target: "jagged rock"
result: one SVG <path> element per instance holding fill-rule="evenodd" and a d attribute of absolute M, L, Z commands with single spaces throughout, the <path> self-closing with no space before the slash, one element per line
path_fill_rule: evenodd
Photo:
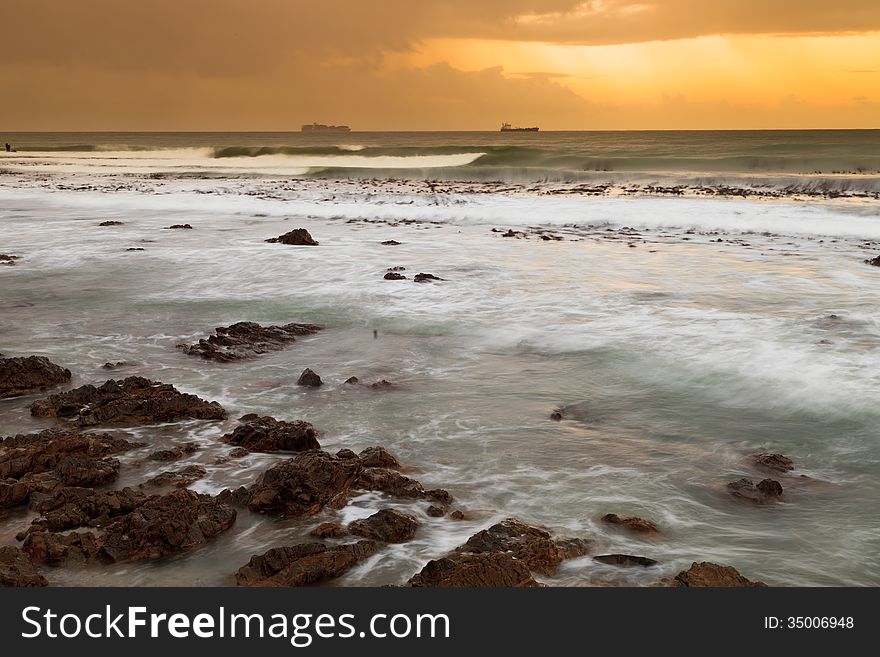
<path fill-rule="evenodd" d="M 655 586 L 683 587 L 765 587 L 765 583 L 758 581 L 752 581 L 744 577 L 734 567 L 724 566 L 710 562 L 694 562 L 688 570 L 680 572 L 673 578 L 665 578 L 656 583 Z"/>
<path fill-rule="evenodd" d="M 195 443 L 189 442 L 170 448 L 157 450 L 150 453 L 146 458 L 155 461 L 166 462 L 178 460 L 194 453 L 200 449 L 199 445 Z"/>
<path fill-rule="evenodd" d="M 118 361 L 114 363 L 112 362 L 106 362 L 102 365 L 102 369 L 107 370 L 115 370 L 130 366 L 132 364 L 124 361 Z"/>
<path fill-rule="evenodd" d="M 99 223 L 98 226 L 101 227 L 107 227 L 124 225 L 124 222 L 115 220 L 107 220 Z"/>
<path fill-rule="evenodd" d="M 316 246 L 320 243 L 313 239 L 309 232 L 303 228 L 297 228 L 276 238 L 271 238 L 264 241 L 270 243 L 279 243 L 287 245 L 301 245 Z"/>
<path fill-rule="evenodd" d="M 407 278 L 406 276 L 398 272 L 389 271 L 385 273 L 383 278 L 386 280 L 403 280 Z"/>
<path fill-rule="evenodd" d="M 352 376 L 343 383 L 350 385 L 355 385 L 359 384 L 360 381 L 359 381 L 358 377 Z"/>
<path fill-rule="evenodd" d="M 271 467 L 259 476 L 255 484 L 249 489 L 250 495 L 248 508 L 254 511 L 280 514 L 290 517 L 305 517 L 313 515 L 326 506 L 333 508 L 341 508 L 347 500 L 350 491 L 362 468 L 360 461 L 341 459 L 321 450 L 311 450 Z"/>
<path fill-rule="evenodd" d="M 90 488 L 76 487 L 66 487 L 59 490 L 53 495 L 42 500 L 34 508 L 43 516 L 34 520 L 28 532 L 35 530 L 57 532 L 85 526 L 100 527 L 109 524 L 113 518 L 129 513 L 147 500 L 147 496 L 131 488 L 109 491 L 96 491 Z"/>
<path fill-rule="evenodd" d="M 242 447 L 252 452 L 301 451 L 321 448 L 317 438 L 318 433 L 310 422 L 298 420 L 292 422 L 280 421 L 268 416 L 261 417 L 254 414 L 249 414 L 240 419 L 241 424 L 231 433 L 223 436 L 220 440 L 226 443 Z"/>
<path fill-rule="evenodd" d="M 874 266 L 880 267 L 880 255 L 870 259 L 866 259 L 864 262 L 867 264 Z"/>
<path fill-rule="evenodd" d="M 48 429 L 35 434 L 22 434 L 7 438 L 0 443 L 0 508 L 12 506 L 28 501 L 32 493 L 50 493 L 63 486 L 91 486 L 106 483 L 116 478 L 119 470 L 119 461 L 106 456 L 128 450 L 139 445 L 107 434 L 86 434 L 58 429 Z"/>
<path fill-rule="evenodd" d="M 563 411 L 560 409 L 556 409 L 550 414 L 550 419 L 554 421 L 561 421 L 563 418 Z"/>
<path fill-rule="evenodd" d="M 376 446 L 366 448 L 360 452 L 358 457 L 365 468 L 370 468 L 374 467 L 387 468 L 395 470 L 401 470 L 402 466 L 396 457 L 391 454 L 384 448 L 380 446 Z"/>
<path fill-rule="evenodd" d="M 155 559 L 198 547 L 231 527 L 236 517 L 236 511 L 216 497 L 181 489 L 164 495 L 151 497 L 127 514 L 114 520 L 100 535 L 90 532 L 73 532 L 66 534 L 47 532 L 31 532 L 24 541 L 23 548 L 35 562 L 53 564 L 85 563 L 95 560 L 116 563 Z"/>
<path fill-rule="evenodd" d="M 460 510 L 453 510 L 449 515 L 450 519 L 459 521 L 462 520 L 466 520 L 467 518 L 466 514 Z"/>
<path fill-rule="evenodd" d="M 135 424 L 169 422 L 188 418 L 211 420 L 225 419 L 226 413 L 220 404 L 214 401 L 209 402 L 189 393 L 181 393 L 171 385 L 151 381 L 142 377 L 129 377 L 123 380 L 108 380 L 99 387 L 87 385 L 34 402 L 31 407 L 31 414 L 37 417 L 55 417 L 71 421 L 81 426 L 115 423 Z"/>
<path fill-rule="evenodd" d="M 323 382 L 318 374 L 309 368 L 306 368 L 302 373 L 296 383 L 300 386 L 317 387 L 323 385 Z"/>
<path fill-rule="evenodd" d="M 344 448 L 339 450 L 336 454 L 338 458 L 347 460 L 354 459 L 358 459 L 358 455 L 350 449 Z"/>
<path fill-rule="evenodd" d="M 189 345 L 184 344 L 178 345 L 178 349 L 189 355 L 196 355 L 206 359 L 226 362 L 248 359 L 273 351 L 279 351 L 295 341 L 296 337 L 317 333 L 322 327 L 316 325 L 291 323 L 281 326 L 265 326 L 252 322 L 239 322 L 227 327 L 217 327 L 214 334 Z"/>
<path fill-rule="evenodd" d="M 7 398 L 41 391 L 68 382 L 71 378 L 71 372 L 51 362 L 48 358 L 37 356 L 28 357 L 0 358 L 0 398 Z"/>
<path fill-rule="evenodd" d="M 0 265 L 14 266 L 16 263 L 16 261 L 20 259 L 20 256 L 8 254 L 0 254 Z"/>
<path fill-rule="evenodd" d="M 446 280 L 429 273 L 419 273 L 415 275 L 413 281 L 419 283 L 419 282 L 434 281 L 441 281 Z"/>
<path fill-rule="evenodd" d="M 330 546 L 320 543 L 309 543 L 271 549 L 261 555 L 252 557 L 248 563 L 235 573 L 236 583 L 241 586 L 273 586 L 282 587 L 303 586 L 339 576 L 361 561 L 373 555 L 378 549 L 378 545 L 372 541 L 365 540 L 350 544 Z"/>
<path fill-rule="evenodd" d="M 128 252 L 139 251 L 145 251 L 145 249 L 141 247 L 131 247 L 124 249 Z"/>
<path fill-rule="evenodd" d="M 734 497 L 751 502 L 758 505 L 772 504 L 778 501 L 782 497 L 783 489 L 779 482 L 771 479 L 764 479 L 756 485 L 752 480 L 744 478 L 727 484 L 729 491 Z"/>
<path fill-rule="evenodd" d="M 166 229 L 191 229 L 193 228 L 190 224 L 186 223 L 184 224 L 174 224 L 167 227 Z"/>
<path fill-rule="evenodd" d="M 526 565 L 509 554 L 496 553 L 492 554 L 460 554 L 429 561 L 422 570 L 407 582 L 412 587 L 447 587 L 463 588 L 486 587 L 513 587 L 522 588 L 539 586 Z"/>
<path fill-rule="evenodd" d="M 753 455 L 752 459 L 758 467 L 768 471 L 780 473 L 785 473 L 794 469 L 794 462 L 789 458 L 781 454 L 761 453 Z"/>
<path fill-rule="evenodd" d="M 447 508 L 443 506 L 439 505 L 429 505 L 425 512 L 432 517 L 441 517 L 445 516 L 447 512 Z"/>
<path fill-rule="evenodd" d="M 246 448 L 242 447 L 237 447 L 229 452 L 228 457 L 235 459 L 242 458 L 248 455 L 251 451 Z"/>
<path fill-rule="evenodd" d="M 354 489 L 381 491 L 396 497 L 434 500 L 443 504 L 449 504 L 452 500 L 451 494 L 442 489 L 426 490 L 420 482 L 405 476 L 393 470 L 386 468 L 371 467 L 364 469 L 355 482 Z"/>
<path fill-rule="evenodd" d="M 657 565 L 658 561 L 645 557 L 621 554 L 610 554 L 594 556 L 593 559 L 604 564 L 626 567 L 636 566 L 649 567 Z"/>
<path fill-rule="evenodd" d="M 653 522 L 634 516 L 622 516 L 611 513 L 602 517 L 603 522 L 614 525 L 623 527 L 636 533 L 649 534 L 658 534 L 659 530 Z"/>
<path fill-rule="evenodd" d="M 347 529 L 349 533 L 369 539 L 389 543 L 400 543 L 408 541 L 414 536 L 419 524 L 414 516 L 392 509 L 383 509 L 367 518 L 355 521 L 349 524 Z"/>
<path fill-rule="evenodd" d="M 349 532 L 343 527 L 337 523 L 325 522 L 314 528 L 310 533 L 311 535 L 320 539 L 331 538 L 341 538 L 349 535 Z"/>
<path fill-rule="evenodd" d="M 44 587 L 50 585 L 44 576 L 38 573 L 30 557 L 21 550 L 13 546 L 0 546 L 0 587 Z"/>
<path fill-rule="evenodd" d="M 402 243 L 395 240 L 387 240 L 382 242 L 379 244 L 386 246 L 394 246 L 401 245 Z"/>
<path fill-rule="evenodd" d="M 145 489 L 152 488 L 166 488 L 171 487 L 184 488 L 199 480 L 207 475 L 207 471 L 204 467 L 196 465 L 192 465 L 173 471 L 165 471 L 154 477 L 139 485 L 139 488 Z"/>

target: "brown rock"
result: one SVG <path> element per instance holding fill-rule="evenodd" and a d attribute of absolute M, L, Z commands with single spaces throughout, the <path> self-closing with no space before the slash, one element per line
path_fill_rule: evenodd
<path fill-rule="evenodd" d="M 380 446 L 375 446 L 366 448 L 362 450 L 358 457 L 365 468 L 377 467 L 397 470 L 401 470 L 402 466 L 398 460 L 384 448 Z"/>
<path fill-rule="evenodd" d="M 212 420 L 226 419 L 226 412 L 219 403 L 206 401 L 194 395 L 180 392 L 170 384 L 157 383 L 141 377 L 129 377 L 123 380 L 109 380 L 99 387 L 87 385 L 34 402 L 31 407 L 31 414 L 37 417 L 54 417 L 71 421 L 80 426 L 90 426 L 113 423 L 135 424 L 167 422 L 190 418 Z"/>
<path fill-rule="evenodd" d="M 611 513 L 602 517 L 603 522 L 614 525 L 620 526 L 637 533 L 650 534 L 658 534 L 659 530 L 653 522 L 634 516 L 622 516 Z"/>
<path fill-rule="evenodd" d="M 114 363 L 109 361 L 102 364 L 102 369 L 107 370 L 115 370 L 130 366 L 132 364 L 124 361 L 118 361 Z"/>
<path fill-rule="evenodd" d="M 311 450 L 271 467 L 259 476 L 256 482 L 249 490 L 248 508 L 254 511 L 280 514 L 289 517 L 305 517 L 313 515 L 326 506 L 333 508 L 341 508 L 347 500 L 350 491 L 362 468 L 359 461 L 342 459 L 320 450 Z"/>
<path fill-rule="evenodd" d="M 76 487 L 65 487 L 38 503 L 35 508 L 43 517 L 32 521 L 32 527 L 29 531 L 36 529 L 55 532 L 72 529 L 84 526 L 99 527 L 109 524 L 113 518 L 129 513 L 149 499 L 145 495 L 131 488 L 111 491 L 96 491 L 90 488 Z"/>
<path fill-rule="evenodd" d="M 468 519 L 466 515 L 463 511 L 459 510 L 454 510 L 449 514 L 450 519 L 458 521 L 464 520 Z"/>
<path fill-rule="evenodd" d="M 178 460 L 194 453 L 200 449 L 199 445 L 195 443 L 189 442 L 170 448 L 157 450 L 150 453 L 146 458 L 149 460 L 165 462 Z"/>
<path fill-rule="evenodd" d="M 779 482 L 771 479 L 764 479 L 756 485 L 752 480 L 744 478 L 727 484 L 728 489 L 733 496 L 739 499 L 751 502 L 757 505 L 763 505 L 772 504 L 778 501 L 782 497 L 783 489 Z"/>
<path fill-rule="evenodd" d="M 554 421 L 561 421 L 563 418 L 563 413 L 561 409 L 556 409 L 550 414 L 550 419 Z"/>
<path fill-rule="evenodd" d="M 315 325 L 290 323 L 282 326 L 265 326 L 252 322 L 239 322 L 227 327 L 217 327 L 214 334 L 189 345 L 178 345 L 178 349 L 189 355 L 196 355 L 205 359 L 225 362 L 249 359 L 273 351 L 279 351 L 295 341 L 296 337 L 315 333 L 323 328 Z"/>
<path fill-rule="evenodd" d="M 248 455 L 250 452 L 247 448 L 241 447 L 237 447 L 229 452 L 228 457 L 235 459 L 242 458 Z"/>
<path fill-rule="evenodd" d="M 358 378 L 354 376 L 352 376 L 344 382 L 345 384 L 352 385 L 356 385 L 360 382 Z"/>
<path fill-rule="evenodd" d="M 451 494 L 442 489 L 426 490 L 420 482 L 405 476 L 391 469 L 371 467 L 364 469 L 355 482 L 354 488 L 362 490 L 372 490 L 381 491 L 396 497 L 419 499 L 431 499 L 448 505 L 452 500 Z"/>
<path fill-rule="evenodd" d="M 416 587 L 470 588 L 481 587 L 511 587 L 522 588 L 539 586 L 526 565 L 509 554 L 496 553 L 492 554 L 460 554 L 429 561 L 422 570 L 408 581 L 409 586 Z"/>
<path fill-rule="evenodd" d="M 415 275 L 413 280 L 418 283 L 422 282 L 431 281 L 441 281 L 446 280 L 429 273 L 419 273 Z"/>
<path fill-rule="evenodd" d="M 51 362 L 48 358 L 36 356 L 27 357 L 0 358 L 0 399 L 38 392 L 68 382 L 71 378 L 71 372 Z"/>
<path fill-rule="evenodd" d="M 427 514 L 432 517 L 443 517 L 447 512 L 447 508 L 443 506 L 437 505 L 429 505 L 426 511 Z"/>
<path fill-rule="evenodd" d="M 341 538 L 349 535 L 348 531 L 343 527 L 337 523 L 325 522 L 314 528 L 310 533 L 311 535 L 320 539 L 331 538 Z"/>
<path fill-rule="evenodd" d="M 659 581 L 657 585 L 675 587 L 763 587 L 767 585 L 762 582 L 749 580 L 743 576 L 734 568 L 727 566 L 723 566 L 710 562 L 694 562 L 688 570 L 681 572 L 673 578 L 666 578 Z"/>
<path fill-rule="evenodd" d="M 119 221 L 115 220 L 106 220 L 98 224 L 99 227 L 107 227 L 124 225 L 124 222 Z"/>
<path fill-rule="evenodd" d="M 44 576 L 39 574 L 29 556 L 15 546 L 0 546 L 0 587 L 44 587 L 50 585 Z"/>
<path fill-rule="evenodd" d="M 191 465 L 177 470 L 163 472 L 156 476 L 139 485 L 139 488 L 145 489 L 152 488 L 184 488 L 199 480 L 207 475 L 207 471 L 204 467 L 196 465 Z"/>
<path fill-rule="evenodd" d="M 756 466 L 767 471 L 779 473 L 785 473 L 794 469 L 794 462 L 789 458 L 781 454 L 764 453 L 754 454 L 752 458 Z"/>
<path fill-rule="evenodd" d="M 361 561 L 376 553 L 378 546 L 375 542 L 365 540 L 350 544 L 330 546 L 320 543 L 310 543 L 272 549 L 261 555 L 252 557 L 248 563 L 235 573 L 236 583 L 241 586 L 267 586 L 284 587 L 303 586 L 339 576 Z"/>
<path fill-rule="evenodd" d="M 392 509 L 383 509 L 367 518 L 355 521 L 348 525 L 348 532 L 365 538 L 388 543 L 403 543 L 413 538 L 419 524 L 414 516 Z"/>
<path fill-rule="evenodd" d="M 610 554 L 594 556 L 593 559 L 604 564 L 625 567 L 639 566 L 644 567 L 649 567 L 657 565 L 658 561 L 645 557 L 621 554 Z"/>
<path fill-rule="evenodd" d="M 297 228 L 276 238 L 271 238 L 264 241 L 271 243 L 279 243 L 287 245 L 295 245 L 300 246 L 304 245 L 311 246 L 316 246 L 320 244 L 313 239 L 309 232 L 303 228 Z"/>
<path fill-rule="evenodd" d="M 296 383 L 300 386 L 313 387 L 318 387 L 323 385 L 323 382 L 318 374 L 309 368 L 306 368 L 302 373 Z"/>
<path fill-rule="evenodd" d="M 269 416 L 248 415 L 241 418 L 241 424 L 231 433 L 225 435 L 219 439 L 223 442 L 243 447 L 252 452 L 301 451 L 320 448 L 315 428 L 310 423 L 300 420 L 291 422 L 279 421 Z"/>
<path fill-rule="evenodd" d="M 385 273 L 383 278 L 386 280 L 404 280 L 408 277 L 402 274 L 397 272 L 390 271 Z"/>

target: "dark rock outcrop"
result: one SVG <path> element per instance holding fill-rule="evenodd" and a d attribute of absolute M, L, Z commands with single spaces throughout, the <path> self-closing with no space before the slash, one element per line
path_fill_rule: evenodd
<path fill-rule="evenodd" d="M 131 512 L 147 500 L 147 496 L 132 488 L 109 491 L 96 491 L 90 488 L 76 487 L 65 487 L 33 506 L 43 516 L 34 520 L 28 532 L 36 530 L 58 532 L 85 526 L 100 527 L 107 525 L 115 518 Z"/>
<path fill-rule="evenodd" d="M 0 254 L 0 265 L 14 266 L 17 263 L 15 262 L 21 258 L 16 255 L 6 254 Z"/>
<path fill-rule="evenodd" d="M 187 223 L 183 224 L 174 224 L 167 227 L 166 229 L 192 229 L 191 225 Z"/>
<path fill-rule="evenodd" d="M 867 264 L 874 266 L 880 267 L 880 255 L 870 259 L 866 259 L 864 262 Z"/>
<path fill-rule="evenodd" d="M 752 456 L 752 459 L 756 466 L 767 471 L 779 473 L 786 473 L 794 469 L 794 462 L 789 458 L 781 454 L 769 453 L 759 453 Z"/>
<path fill-rule="evenodd" d="M 525 524 L 516 519 L 508 519 L 476 534 L 446 557 L 431 561 L 416 575 L 408 581 L 411 586 L 428 587 L 527 587 L 538 586 L 532 576 L 533 572 L 552 575 L 563 560 L 588 554 L 592 543 L 583 539 L 558 539 L 542 528 Z"/>
<path fill-rule="evenodd" d="M 318 374 L 309 368 L 306 368 L 302 373 L 296 383 L 298 386 L 313 387 L 320 387 L 323 383 L 323 382 Z"/>
<path fill-rule="evenodd" d="M 197 465 L 190 465 L 180 469 L 171 471 L 165 471 L 155 476 L 138 486 L 142 489 L 184 488 L 201 479 L 207 475 L 207 471 L 204 467 Z"/>
<path fill-rule="evenodd" d="M 778 481 L 771 479 L 765 479 L 756 484 L 750 479 L 743 478 L 727 485 L 728 490 L 735 498 L 751 502 L 757 505 L 763 505 L 772 504 L 780 500 L 784 490 Z"/>
<path fill-rule="evenodd" d="M 636 566 L 645 567 L 649 567 L 657 565 L 658 561 L 646 557 L 620 554 L 610 554 L 594 556 L 593 559 L 604 564 L 625 567 L 631 567 Z"/>
<path fill-rule="evenodd" d="M 36 356 L 27 357 L 0 358 L 0 399 L 37 392 L 68 382 L 71 378 L 71 372 L 51 362 L 48 358 Z"/>
<path fill-rule="evenodd" d="M 623 527 L 634 532 L 644 534 L 658 534 L 659 531 L 655 524 L 647 520 L 633 516 L 622 516 L 610 513 L 602 517 L 602 521 L 609 524 Z"/>
<path fill-rule="evenodd" d="M 378 544 L 372 541 L 365 540 L 355 543 L 332 546 L 328 546 L 322 543 L 309 543 L 271 549 L 261 555 L 252 557 L 248 563 L 235 573 L 236 583 L 241 586 L 268 586 L 283 587 L 304 586 L 339 576 L 359 562 L 373 555 L 378 549 Z"/>
<path fill-rule="evenodd" d="M 735 568 L 710 562 L 694 562 L 688 570 L 680 572 L 673 578 L 665 578 L 656 583 L 657 586 L 683 587 L 746 587 L 750 588 L 767 586 L 763 582 L 750 580 L 741 575 Z"/>
<path fill-rule="evenodd" d="M 452 500 L 451 494 L 442 489 L 426 490 L 419 481 L 405 476 L 394 470 L 387 468 L 371 467 L 363 470 L 358 477 L 354 485 L 355 489 L 378 491 L 384 492 L 395 497 L 433 500 L 448 505 Z"/>
<path fill-rule="evenodd" d="M 168 422 L 191 418 L 195 419 L 216 420 L 225 419 L 226 411 L 215 401 L 209 402 L 189 393 L 181 393 L 171 385 L 151 381 L 142 377 L 129 377 L 123 380 L 109 380 L 100 386 L 87 385 L 34 402 L 31 407 L 31 414 L 37 417 L 53 417 L 68 420 L 80 426 L 92 426 L 102 424 L 138 424 Z"/>
<path fill-rule="evenodd" d="M 311 450 L 271 467 L 259 476 L 256 482 L 249 490 L 248 508 L 253 511 L 277 514 L 289 517 L 305 517 L 313 515 L 325 507 L 340 509 L 346 502 L 349 494 L 362 468 L 359 461 L 342 459 L 321 450 Z"/>
<path fill-rule="evenodd" d="M 398 241 L 394 240 L 387 240 L 382 242 L 379 244 L 386 246 L 394 246 L 401 245 L 402 243 Z"/>
<path fill-rule="evenodd" d="M 376 467 L 397 470 L 401 470 L 402 466 L 396 457 L 391 454 L 384 448 L 380 446 L 374 446 L 363 449 L 358 456 L 362 465 L 366 468 L 371 468 Z"/>
<path fill-rule="evenodd" d="M 73 532 L 66 534 L 47 532 L 32 532 L 26 538 L 22 548 L 35 562 L 56 565 L 94 561 L 116 563 L 155 559 L 196 548 L 230 528 L 235 521 L 236 511 L 218 498 L 182 489 L 161 496 L 153 496 L 127 514 L 111 522 L 100 535 L 90 532 Z"/>
<path fill-rule="evenodd" d="M 320 244 L 313 239 L 309 232 L 303 228 L 297 228 L 278 237 L 264 240 L 269 243 L 279 243 L 287 245 L 308 246 L 316 246 Z"/>
<path fill-rule="evenodd" d="M 348 531 L 338 523 L 326 522 L 320 524 L 310 532 L 311 535 L 320 539 L 331 538 L 341 538 L 349 535 Z"/>
<path fill-rule="evenodd" d="M 317 438 L 318 433 L 310 422 L 298 420 L 292 422 L 280 421 L 268 416 L 258 416 L 254 414 L 249 414 L 240 419 L 241 424 L 231 433 L 224 435 L 220 440 L 226 443 L 242 447 L 252 452 L 301 451 L 321 448 Z"/>
<path fill-rule="evenodd" d="M 194 453 L 200 449 L 199 445 L 195 443 L 189 442 L 180 445 L 165 449 L 156 450 L 150 453 L 146 458 L 153 461 L 168 462 L 178 460 Z"/>
<path fill-rule="evenodd" d="M 38 573 L 30 557 L 24 552 L 15 546 L 0 546 L 0 587 L 44 587 L 50 585 L 44 576 Z"/>
<path fill-rule="evenodd" d="M 367 518 L 355 521 L 349 524 L 347 529 L 350 534 L 386 543 L 402 543 L 412 539 L 419 525 L 415 517 L 393 509 L 383 509 Z"/>
<path fill-rule="evenodd" d="M 116 220 L 107 220 L 99 223 L 98 226 L 101 227 L 107 227 L 124 225 L 124 222 Z"/>
<path fill-rule="evenodd" d="M 226 362 L 253 358 L 266 353 L 281 350 L 295 341 L 296 337 L 313 334 L 323 328 L 315 325 L 292 323 L 281 326 L 265 326 L 252 322 L 239 322 L 227 327 L 217 327 L 214 334 L 195 343 L 177 345 L 186 354 L 199 356 L 205 359 Z"/>
<path fill-rule="evenodd" d="M 115 370 L 130 366 L 132 364 L 124 361 L 111 362 L 107 361 L 102 365 L 102 369 L 107 370 Z"/>
<path fill-rule="evenodd" d="M 383 278 L 386 280 L 404 280 L 408 277 L 398 272 L 389 271 L 385 273 Z"/>
<path fill-rule="evenodd" d="M 414 276 L 414 282 L 439 281 L 443 281 L 446 279 L 443 279 L 430 273 L 419 273 Z"/>

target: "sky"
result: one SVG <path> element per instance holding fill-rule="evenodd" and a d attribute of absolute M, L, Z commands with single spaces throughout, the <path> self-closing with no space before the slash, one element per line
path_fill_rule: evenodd
<path fill-rule="evenodd" d="M 304 122 L 347 123 L 355 130 L 496 130 L 502 121 L 550 130 L 880 128 L 880 0 L 284 0 L 0 0 L 0 131 L 185 130 L 297 130 Z"/>

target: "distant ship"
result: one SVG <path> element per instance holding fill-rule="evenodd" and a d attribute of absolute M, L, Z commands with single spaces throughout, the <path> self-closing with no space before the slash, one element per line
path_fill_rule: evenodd
<path fill-rule="evenodd" d="M 514 127 L 509 123 L 504 122 L 499 130 L 502 132 L 538 132 L 540 127 Z"/>
<path fill-rule="evenodd" d="M 346 133 L 351 131 L 350 127 L 346 125 L 329 125 L 313 123 L 311 124 L 306 124 L 302 125 L 301 130 L 303 132 L 344 132 Z"/>

